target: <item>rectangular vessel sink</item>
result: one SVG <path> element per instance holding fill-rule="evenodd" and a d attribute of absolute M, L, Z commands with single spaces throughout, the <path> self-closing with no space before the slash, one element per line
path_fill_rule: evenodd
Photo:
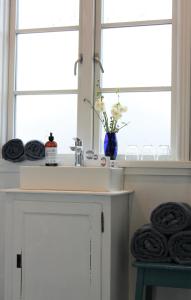
<path fill-rule="evenodd" d="M 118 191 L 123 189 L 123 168 L 90 167 L 84 167 L 62 166 L 55 167 L 39 166 L 24 166 L 20 168 L 20 189 L 46 190 L 56 190 L 79 191 L 90 191 L 101 192 Z"/>

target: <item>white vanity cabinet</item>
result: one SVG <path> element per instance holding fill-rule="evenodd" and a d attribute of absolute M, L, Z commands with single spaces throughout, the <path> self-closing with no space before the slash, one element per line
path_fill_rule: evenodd
<path fill-rule="evenodd" d="M 129 192 L 114 192 L 106 193 L 30 191 L 16 190 L 4 191 L 4 199 L 6 211 L 5 246 L 5 300 L 123 300 L 127 300 L 128 286 L 128 222 Z"/>

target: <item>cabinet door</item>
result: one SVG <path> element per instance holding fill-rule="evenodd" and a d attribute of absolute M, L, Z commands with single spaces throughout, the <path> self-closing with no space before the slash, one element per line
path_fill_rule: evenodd
<path fill-rule="evenodd" d="M 14 254 L 17 259 L 17 267 L 16 267 L 13 281 L 14 285 L 14 299 L 31 300 L 100 300 L 101 288 L 100 289 L 101 269 L 101 206 L 97 204 L 73 203 L 54 203 L 50 202 L 46 203 L 38 202 L 23 202 L 19 201 L 15 203 L 14 218 Z"/>

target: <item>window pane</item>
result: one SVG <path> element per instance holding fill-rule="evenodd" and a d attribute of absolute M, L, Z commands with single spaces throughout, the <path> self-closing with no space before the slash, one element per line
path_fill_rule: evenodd
<path fill-rule="evenodd" d="M 104 71 L 103 78 L 103 87 L 120 87 L 129 86 L 133 87 L 144 86 L 171 86 L 171 25 L 158 25 L 160 26 L 136 27 L 113 29 L 106 29 L 102 31 L 102 51 Z"/>
<path fill-rule="evenodd" d="M 73 144 L 72 137 L 76 136 L 77 132 L 77 95 L 43 95 L 39 96 L 17 96 L 16 103 L 16 137 L 22 139 L 25 143 L 30 140 L 35 139 L 41 140 L 42 142 L 46 142 L 48 138 L 50 132 L 53 132 L 55 139 L 58 144 L 58 149 L 59 153 L 70 153 L 70 149 L 69 147 Z"/>
<path fill-rule="evenodd" d="M 18 25 L 19 29 L 37 28 L 50 27 L 77 25 L 79 24 L 79 0 L 22 0 L 18 0 Z"/>
<path fill-rule="evenodd" d="M 45 90 L 56 89 L 73 89 L 77 88 L 77 79 L 73 72 L 75 59 L 78 57 L 78 31 L 73 31 L 71 32 L 45 33 L 31 34 L 24 34 L 18 35 L 17 56 L 17 90 L 40 90 L 47 89 Z"/>
<path fill-rule="evenodd" d="M 136 21 L 145 20 L 168 19 L 172 19 L 172 0 L 103 0 L 103 23 L 115 22 Z"/>
<path fill-rule="evenodd" d="M 128 126 L 127 126 L 122 129 L 117 133 L 119 150 L 119 154 L 126 154 L 128 144 L 129 145 L 137 145 L 138 147 L 139 153 L 141 153 L 143 145 L 153 145 L 156 152 L 156 147 L 160 145 L 168 145 L 170 148 L 171 130 L 171 92 L 151 92 L 149 93 L 124 93 L 120 94 L 120 103 L 128 107 L 128 112 L 124 113 L 121 120 L 125 122 L 129 122 Z M 117 98 L 115 94 L 104 94 L 104 99 L 108 113 L 110 113 L 112 105 L 117 102 Z M 103 151 L 103 139 L 105 134 L 102 127 L 102 153 Z"/>

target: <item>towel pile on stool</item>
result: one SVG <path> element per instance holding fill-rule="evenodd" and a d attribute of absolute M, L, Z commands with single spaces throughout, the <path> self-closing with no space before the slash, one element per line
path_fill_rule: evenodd
<path fill-rule="evenodd" d="M 173 262 L 186 265 L 191 265 L 191 206 L 186 203 L 172 202 L 168 202 L 160 205 L 155 208 L 152 212 L 150 218 L 151 223 L 144 225 L 137 230 L 134 234 L 131 241 L 131 250 L 132 254 L 138 261 L 153 262 Z"/>

